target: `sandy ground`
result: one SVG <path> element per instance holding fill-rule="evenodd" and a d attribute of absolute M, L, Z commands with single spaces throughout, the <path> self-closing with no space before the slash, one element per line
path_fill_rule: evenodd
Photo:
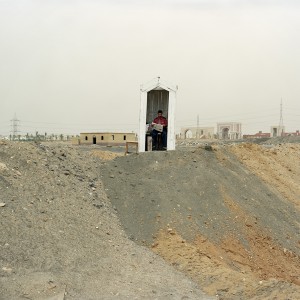
<path fill-rule="evenodd" d="M 299 209 L 300 147 L 298 143 L 289 144 L 278 141 L 273 144 L 269 142 L 264 144 L 250 143 L 227 144 L 221 143 L 210 146 L 200 144 L 186 145 L 175 151 L 124 155 L 123 152 L 94 147 L 88 149 L 61 143 L 16 143 L 1 142 L 0 147 L 0 221 L 1 225 L 0 248 L 0 299 L 210 299 L 300 299 L 300 214 Z"/>

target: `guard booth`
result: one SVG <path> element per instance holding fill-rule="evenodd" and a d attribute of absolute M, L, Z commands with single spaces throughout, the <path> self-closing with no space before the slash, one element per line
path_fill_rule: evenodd
<path fill-rule="evenodd" d="M 165 82 L 160 79 L 160 76 L 141 86 L 140 91 L 141 95 L 140 104 L 139 133 L 138 138 L 139 152 L 144 152 L 148 150 L 147 145 L 147 133 L 148 125 L 151 124 L 155 117 L 157 117 L 157 113 L 160 108 L 163 112 L 163 116 L 167 118 L 168 122 L 167 139 L 167 150 L 175 150 L 175 116 L 176 94 L 178 87 Z"/>

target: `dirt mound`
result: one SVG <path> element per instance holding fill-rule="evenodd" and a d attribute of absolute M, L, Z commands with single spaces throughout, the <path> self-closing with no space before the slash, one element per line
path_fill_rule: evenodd
<path fill-rule="evenodd" d="M 99 157 L 100 159 L 105 160 L 112 160 L 116 158 L 117 157 L 124 155 L 124 154 L 119 153 L 115 153 L 107 151 L 96 150 L 92 150 L 91 152 L 93 156 Z"/>
<path fill-rule="evenodd" d="M 265 145 L 261 146 L 246 143 L 231 147 L 230 146 L 230 151 L 234 153 L 239 159 L 245 165 L 255 174 L 265 182 L 269 184 L 273 190 L 279 192 L 290 201 L 300 210 L 300 184 L 299 180 L 300 176 L 300 163 L 296 163 L 300 161 L 300 144 L 278 144 L 271 147 Z"/>
<path fill-rule="evenodd" d="M 199 148 L 168 152 L 152 152 L 118 158 L 102 165 L 103 181 L 111 202 L 115 207 L 122 224 L 128 235 L 137 242 L 152 247 L 153 251 L 158 253 L 179 270 L 183 271 L 200 284 L 207 293 L 218 296 L 223 299 L 239 299 L 243 298 L 264 299 L 284 299 L 288 298 L 295 299 L 300 297 L 299 279 L 300 259 L 300 234 L 299 230 L 300 218 L 299 211 L 295 205 L 299 204 L 299 192 L 297 183 L 288 184 L 296 179 L 299 166 L 292 168 L 293 176 L 275 186 L 273 184 L 274 174 L 282 169 L 290 169 L 279 159 L 272 172 L 267 173 L 264 182 L 255 174 L 263 158 L 267 159 L 268 151 L 278 151 L 263 148 L 263 146 L 240 144 L 241 145 L 207 146 Z M 286 150 L 291 160 L 298 158 L 298 152 L 294 146 L 286 145 Z M 249 161 L 248 165 L 244 165 L 244 161 Z"/>
<path fill-rule="evenodd" d="M 190 279 L 167 264 L 158 256 L 145 247 L 139 246 L 130 240 L 124 232 L 110 202 L 107 198 L 102 184 L 99 166 L 103 160 L 78 147 L 72 147 L 66 144 L 8 143 L 0 144 L 0 223 L 1 227 L 0 242 L 0 299 L 55 299 L 90 299 L 208 299 Z"/>
<path fill-rule="evenodd" d="M 99 147 L 78 147 L 62 143 L 37 143 L 1 142 L 0 147 L 0 299 L 50 299 L 55 296 L 59 299 L 208 299 L 198 287 L 214 298 L 223 299 L 300 299 L 300 267 L 299 156 L 300 151 L 299 144 L 266 144 L 262 145 L 242 143 L 205 144 L 192 148 L 188 146 L 181 150 L 166 152 L 151 152 L 124 156 L 124 150 L 106 151 Z"/>

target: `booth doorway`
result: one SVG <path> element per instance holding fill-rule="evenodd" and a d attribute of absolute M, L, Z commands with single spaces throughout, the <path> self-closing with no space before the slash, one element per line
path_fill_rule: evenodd
<path fill-rule="evenodd" d="M 149 91 L 147 94 L 147 100 L 146 121 L 146 125 L 150 125 L 157 116 L 158 114 L 158 110 L 162 110 L 163 112 L 163 116 L 168 120 L 169 95 L 168 91 L 161 88 L 160 88 Z M 146 132 L 146 145 L 145 150 L 148 151 L 152 148 L 152 141 L 151 132 Z M 157 147 L 162 149 L 162 144 L 161 147 Z M 168 140 L 168 135 L 167 138 Z"/>
<path fill-rule="evenodd" d="M 96 144 L 96 136 L 94 136 L 93 139 L 93 144 Z"/>
<path fill-rule="evenodd" d="M 147 124 L 151 124 L 151 123 L 157 115 L 158 110 L 162 110 L 163 112 L 163 116 L 168 119 L 168 115 L 169 97 L 169 92 L 165 90 L 161 89 L 162 90 L 151 90 L 151 91 L 147 93 L 147 105 L 146 120 Z"/>

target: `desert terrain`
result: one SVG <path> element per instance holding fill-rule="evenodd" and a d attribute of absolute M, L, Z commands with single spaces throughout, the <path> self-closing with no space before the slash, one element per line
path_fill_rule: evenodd
<path fill-rule="evenodd" d="M 271 139 L 262 141 L 217 142 L 180 143 L 175 151 L 163 151 L 124 155 L 124 150 L 97 146 L 85 147 L 62 143 L 0 142 L 0 299 L 38 299 L 42 300 L 83 299 L 300 299 L 300 144 L 298 139 Z"/>

